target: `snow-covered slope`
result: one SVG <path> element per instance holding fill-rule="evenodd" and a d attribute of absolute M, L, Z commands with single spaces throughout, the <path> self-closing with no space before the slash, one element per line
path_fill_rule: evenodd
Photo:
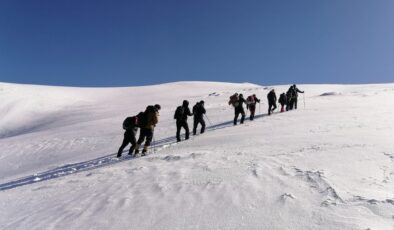
<path fill-rule="evenodd" d="M 169 84 L 141 87 L 92 89 L 0 84 L 0 189 L 0 229 L 381 229 L 394 229 L 394 144 L 393 140 L 394 110 L 391 99 L 394 95 L 394 84 L 370 85 L 299 85 L 300 90 L 306 90 L 305 105 L 301 94 L 298 110 L 266 116 L 267 104 L 265 99 L 269 88 L 256 85 L 200 82 L 182 82 Z M 132 159 L 125 157 L 120 160 L 112 159 L 123 137 L 121 126 L 123 119 L 144 109 L 147 104 L 162 104 L 160 122 L 155 132 L 156 152 L 144 157 Z M 178 144 L 174 144 L 175 125 L 172 117 L 175 107 L 187 98 L 192 104 L 205 99 L 208 115 L 212 125 L 204 135 L 199 135 Z M 262 100 L 259 117 L 255 121 L 232 127 L 233 109 L 227 105 L 228 97 L 235 92 L 248 94 L 256 93 Z M 275 86 L 277 94 L 286 90 L 288 86 Z"/>

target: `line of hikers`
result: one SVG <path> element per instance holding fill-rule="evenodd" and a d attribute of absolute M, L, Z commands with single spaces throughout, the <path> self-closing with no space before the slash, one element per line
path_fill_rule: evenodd
<path fill-rule="evenodd" d="M 148 106 L 144 112 L 141 112 L 135 116 L 126 118 L 123 123 L 123 129 L 125 130 L 123 142 L 118 151 L 117 156 L 118 158 L 122 156 L 122 153 L 125 148 L 130 142 L 131 146 L 128 154 L 132 156 L 138 154 L 140 145 L 145 141 L 141 155 L 145 156 L 150 145 L 153 139 L 154 129 L 159 120 L 159 111 L 162 107 L 158 104 Z M 178 142 L 181 141 L 180 134 L 182 128 L 185 128 L 185 140 L 189 139 L 189 127 L 187 121 L 188 116 L 194 116 L 193 135 L 196 135 L 198 125 L 201 125 L 200 134 L 204 133 L 206 125 L 203 117 L 206 112 L 204 105 L 205 102 L 202 100 L 194 105 L 191 113 L 189 106 L 189 102 L 185 99 L 180 107 L 178 106 L 174 114 L 174 118 L 176 121 L 177 132 L 176 130 L 176 138 Z M 136 135 L 139 127 L 140 129 L 140 135 L 137 142 Z"/>
<path fill-rule="evenodd" d="M 159 104 L 147 106 L 146 110 L 135 116 L 126 118 L 123 123 L 123 129 L 125 130 L 123 142 L 118 151 L 117 157 L 120 158 L 124 149 L 130 142 L 131 146 L 128 154 L 133 156 L 139 153 L 140 145 L 145 141 L 141 156 L 145 156 L 153 138 L 154 133 L 154 129 L 159 120 L 159 111 L 161 107 Z M 176 121 L 176 136 L 177 142 L 181 141 L 180 133 L 182 128 L 185 130 L 185 140 L 189 139 L 190 132 L 187 120 L 189 116 L 194 116 L 193 125 L 193 135 L 196 135 L 198 125 L 201 125 L 200 134 L 204 133 L 206 125 L 204 119 L 206 112 L 204 105 L 204 101 L 202 100 L 194 105 L 191 112 L 189 108 L 189 101 L 184 100 L 181 106 L 177 107 L 174 114 L 174 118 Z M 228 104 L 233 106 L 235 114 L 233 124 L 237 125 L 238 118 L 241 113 L 241 118 L 240 123 L 244 124 L 245 114 L 243 104 L 246 104 L 246 108 L 250 111 L 250 121 L 254 120 L 256 108 L 256 104 L 260 103 L 260 99 L 257 98 L 255 94 L 248 96 L 246 100 L 244 99 L 243 94 L 236 93 L 230 97 Z M 287 92 L 281 94 L 278 101 L 281 106 L 280 112 L 297 109 L 298 93 L 304 93 L 304 91 L 299 90 L 294 83 Z M 270 115 L 277 107 L 276 103 L 277 99 L 274 88 L 267 93 L 268 105 L 268 115 Z M 136 140 L 136 135 L 139 127 L 140 129 L 140 134 L 138 140 Z"/>

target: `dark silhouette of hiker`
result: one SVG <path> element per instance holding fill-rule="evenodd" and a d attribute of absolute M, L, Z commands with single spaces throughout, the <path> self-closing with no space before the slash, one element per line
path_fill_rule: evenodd
<path fill-rule="evenodd" d="M 181 128 L 184 128 L 185 130 L 185 138 L 186 140 L 189 139 L 189 127 L 187 121 L 187 117 L 193 115 L 188 107 L 189 103 L 187 100 L 184 100 L 182 106 L 178 106 L 176 110 L 174 115 L 174 119 L 176 119 L 176 128 L 177 126 L 176 137 L 178 142 L 181 141 L 180 134 Z"/>
<path fill-rule="evenodd" d="M 203 117 L 206 112 L 205 108 L 204 107 L 204 102 L 202 99 L 202 101 L 195 103 L 197 104 L 193 106 L 194 121 L 193 126 L 193 135 L 196 135 L 197 129 L 198 124 L 201 124 L 201 130 L 200 132 L 201 134 L 205 132 L 205 128 L 206 126 L 205 124 L 204 117 Z"/>
<path fill-rule="evenodd" d="M 131 145 L 128 155 L 132 155 L 137 143 L 136 142 L 136 134 L 138 130 L 138 117 L 136 116 L 132 116 L 134 117 L 128 117 L 124 120 L 123 124 L 123 128 L 125 131 L 123 141 L 118 151 L 117 156 L 118 158 L 121 157 L 123 151 L 126 146 L 130 143 Z"/>
<path fill-rule="evenodd" d="M 280 112 L 284 112 L 285 105 L 287 104 L 287 98 L 285 93 L 282 93 L 279 98 L 279 100 L 278 100 L 281 105 L 281 109 Z"/>
<path fill-rule="evenodd" d="M 300 90 L 296 87 L 295 83 L 292 87 L 293 87 L 293 91 L 294 97 L 293 101 L 294 109 L 297 109 L 298 95 L 298 93 L 303 93 L 305 92 Z"/>
<path fill-rule="evenodd" d="M 277 98 L 275 92 L 273 88 L 267 95 L 268 103 L 268 115 L 269 115 L 277 108 L 276 103 Z"/>
<path fill-rule="evenodd" d="M 138 119 L 140 122 L 140 133 L 135 150 L 135 154 L 138 154 L 140 145 L 145 141 L 145 143 L 142 152 L 142 156 L 146 155 L 148 147 L 149 147 L 152 141 L 154 133 L 154 129 L 159 120 L 159 111 L 161 108 L 161 106 L 157 104 L 153 106 L 152 105 L 148 106 L 144 112 L 139 114 L 140 117 Z"/>
<path fill-rule="evenodd" d="M 250 120 L 253 120 L 255 116 L 256 104 L 256 103 L 260 103 L 260 99 L 257 98 L 255 94 L 252 95 L 247 97 L 247 106 L 246 106 L 249 111 L 250 109 Z"/>
<path fill-rule="evenodd" d="M 291 86 L 288 90 L 286 94 L 287 100 L 286 111 L 292 110 L 293 108 L 295 93 L 293 87 Z"/>
<path fill-rule="evenodd" d="M 241 114 L 241 119 L 240 123 L 243 124 L 245 117 L 245 112 L 243 106 L 244 102 L 246 105 L 246 100 L 244 99 L 242 94 L 239 94 L 239 95 L 236 93 L 230 97 L 229 105 L 233 105 L 235 114 L 233 124 L 237 126 L 237 122 L 239 114 Z"/>

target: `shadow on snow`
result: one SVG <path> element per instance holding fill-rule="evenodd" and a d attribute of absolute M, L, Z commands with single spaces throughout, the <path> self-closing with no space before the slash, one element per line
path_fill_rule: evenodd
<path fill-rule="evenodd" d="M 18 179 L 11 181 L 6 183 L 0 184 L 0 191 L 7 190 L 22 186 L 53 179 L 77 173 L 99 168 L 134 159 L 135 158 L 129 157 L 118 159 L 115 153 L 109 155 L 90 160 L 77 163 L 69 164 L 64 165 L 44 172 L 38 173 Z M 164 148 L 176 143 L 176 139 L 174 135 L 174 137 L 170 137 L 164 138 L 154 142 L 151 148 L 159 150 L 162 148 Z M 233 126 L 233 120 L 225 122 L 216 124 L 207 127 L 206 131 L 211 131 L 225 128 Z M 254 116 L 257 118 L 267 116 L 267 114 L 262 114 Z"/>

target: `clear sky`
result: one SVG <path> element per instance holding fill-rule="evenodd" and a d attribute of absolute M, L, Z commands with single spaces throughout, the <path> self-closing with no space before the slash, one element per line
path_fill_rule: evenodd
<path fill-rule="evenodd" d="M 77 86 L 121 86 L 146 85 L 166 82 L 196 80 L 235 82 L 249 82 L 266 85 L 298 83 L 373 83 L 394 82 L 394 0 L 196 0 L 107 0 L 1 0 L 0 5 L 0 82 L 6 82 Z"/>

